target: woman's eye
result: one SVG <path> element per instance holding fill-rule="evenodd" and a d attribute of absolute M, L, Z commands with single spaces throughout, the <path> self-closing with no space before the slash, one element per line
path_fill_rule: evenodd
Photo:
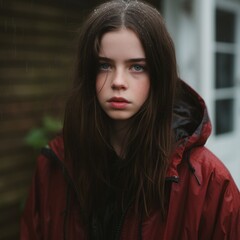
<path fill-rule="evenodd" d="M 106 71 L 110 70 L 110 64 L 106 63 L 100 63 L 99 66 L 99 70 Z"/>
<path fill-rule="evenodd" d="M 143 72 L 145 69 L 145 67 L 141 65 L 137 64 L 134 64 L 131 68 L 133 71 L 138 72 Z"/>

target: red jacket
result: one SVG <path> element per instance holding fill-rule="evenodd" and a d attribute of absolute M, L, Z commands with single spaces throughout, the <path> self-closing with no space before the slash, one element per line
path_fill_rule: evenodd
<path fill-rule="evenodd" d="M 190 87 L 182 83 L 184 93 L 175 108 L 175 118 L 173 126 L 179 142 L 177 149 L 172 157 L 172 161 L 168 171 L 166 181 L 169 194 L 168 210 L 166 220 L 162 221 L 158 212 L 153 212 L 141 222 L 135 217 L 131 205 L 127 211 L 119 228 L 116 239 L 129 240 L 137 239 L 148 240 L 179 240 L 184 239 L 195 240 L 199 239 L 206 240 L 211 239 L 215 240 L 227 239 L 236 240 L 240 239 L 240 194 L 230 174 L 224 165 L 204 145 L 211 131 L 211 127 L 204 102 Z M 59 136 L 49 144 L 49 148 L 45 149 L 38 159 L 36 170 L 31 189 L 21 221 L 21 240 L 81 240 L 86 238 L 81 222 L 81 213 L 78 201 L 78 193 L 72 175 L 71 166 L 64 164 L 64 149 L 62 137 Z"/>

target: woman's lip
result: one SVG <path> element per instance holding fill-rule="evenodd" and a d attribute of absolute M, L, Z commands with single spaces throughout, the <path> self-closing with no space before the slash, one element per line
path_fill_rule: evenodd
<path fill-rule="evenodd" d="M 129 103 L 129 101 L 124 98 L 120 97 L 115 97 L 111 98 L 107 101 L 110 102 L 114 102 L 125 103 Z"/>
<path fill-rule="evenodd" d="M 127 102 L 122 101 L 118 102 L 120 101 L 114 101 L 116 102 L 112 101 L 108 103 L 110 104 L 110 106 L 114 109 L 125 109 L 129 103 Z"/>
<path fill-rule="evenodd" d="M 130 102 L 124 98 L 118 97 L 115 97 L 111 98 L 107 101 L 110 105 L 112 108 L 117 109 L 125 109 Z"/>

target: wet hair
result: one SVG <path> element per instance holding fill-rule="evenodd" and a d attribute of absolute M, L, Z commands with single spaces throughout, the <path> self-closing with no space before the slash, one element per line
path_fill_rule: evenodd
<path fill-rule="evenodd" d="M 131 196 L 137 213 L 140 209 L 146 216 L 154 208 L 158 208 L 163 216 L 165 211 L 165 182 L 166 174 L 169 164 L 169 157 L 173 144 L 172 131 L 171 127 L 172 123 L 173 105 L 177 80 L 177 72 L 175 52 L 172 40 L 168 33 L 163 19 L 159 12 L 151 6 L 140 1 L 108 1 L 94 9 L 80 30 L 75 79 L 71 94 L 67 102 L 65 114 L 63 133 L 66 159 L 72 161 L 74 168 L 74 174 L 78 181 L 80 204 L 87 218 L 101 201 L 101 197 L 111 184 L 111 179 L 109 175 L 109 164 L 113 155 L 113 149 L 110 142 L 110 132 L 111 120 L 100 107 L 96 95 L 96 77 L 99 65 L 98 56 L 102 36 L 106 33 L 124 28 L 132 30 L 138 37 L 144 49 L 150 78 L 150 90 L 148 98 L 138 113 L 132 117 L 131 126 L 128 131 L 124 145 L 124 160 L 127 166 L 122 172 L 122 192 L 121 197 L 122 201 Z"/>

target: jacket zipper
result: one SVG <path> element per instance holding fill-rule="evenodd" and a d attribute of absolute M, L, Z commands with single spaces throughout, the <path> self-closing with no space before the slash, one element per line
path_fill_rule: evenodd
<path fill-rule="evenodd" d="M 179 182 L 179 177 L 177 176 L 173 176 L 169 177 L 166 177 L 165 181 L 168 182 L 180 183 Z"/>

